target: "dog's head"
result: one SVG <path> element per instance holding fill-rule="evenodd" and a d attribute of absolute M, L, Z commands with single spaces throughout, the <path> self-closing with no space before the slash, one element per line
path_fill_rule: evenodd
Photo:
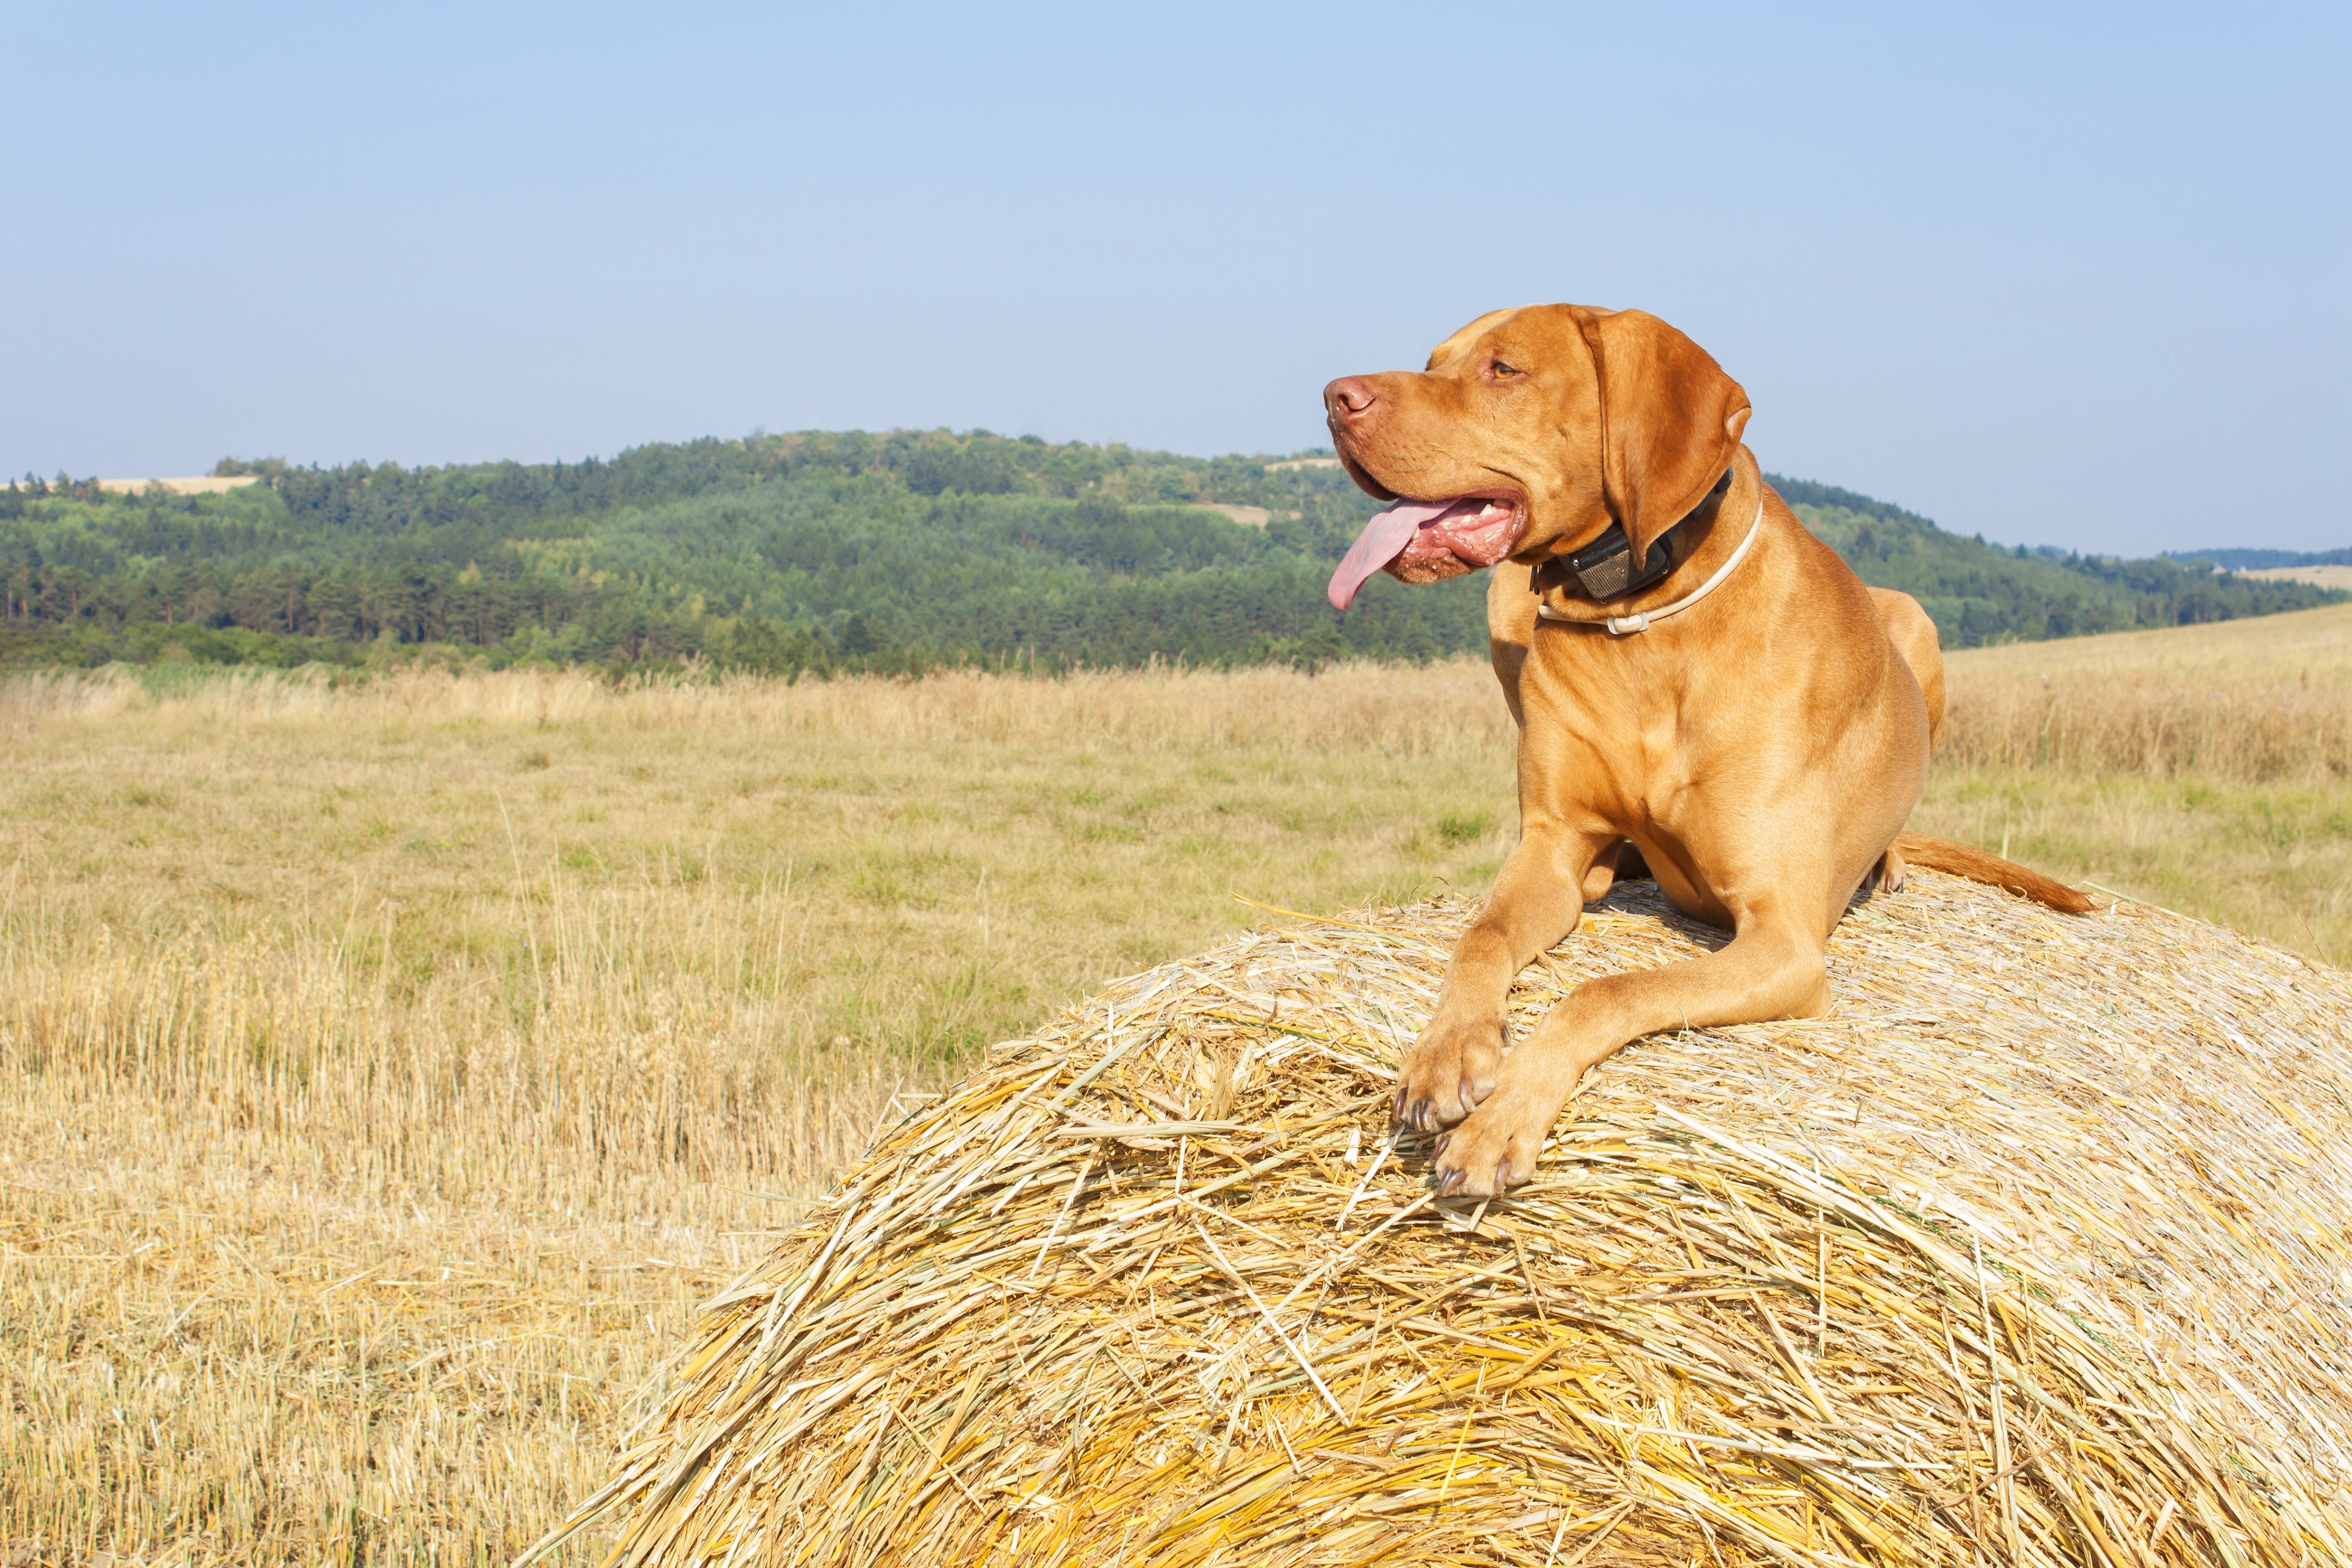
<path fill-rule="evenodd" d="M 1638 568 L 1654 540 L 1698 504 L 1729 464 L 1751 410 L 1746 394 L 1703 349 L 1673 327 L 1646 313 L 1556 304 L 1493 311 L 1467 324 L 1433 350 L 1425 370 L 1339 378 L 1323 394 L 1336 452 L 1357 484 L 1377 499 L 1399 502 L 1369 523 L 1331 583 L 1331 600 L 1343 608 L 1371 572 L 1384 569 L 1405 582 L 1429 582 L 1489 566 L 1507 556 L 1529 563 L 1580 548 L 1622 521 Z"/>

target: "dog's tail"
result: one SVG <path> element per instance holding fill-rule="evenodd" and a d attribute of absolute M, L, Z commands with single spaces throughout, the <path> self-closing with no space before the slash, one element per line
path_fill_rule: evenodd
<path fill-rule="evenodd" d="M 2094 900 L 2054 879 L 1958 841 L 1905 832 L 1896 837 L 1894 848 L 1908 864 L 1955 874 L 1971 880 L 1991 885 L 2063 912 L 2084 913 L 2097 908 Z"/>

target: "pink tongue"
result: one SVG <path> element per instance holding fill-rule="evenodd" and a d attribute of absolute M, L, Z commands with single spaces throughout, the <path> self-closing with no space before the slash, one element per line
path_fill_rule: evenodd
<path fill-rule="evenodd" d="M 1328 589 L 1328 601 L 1337 608 L 1346 610 L 1364 582 L 1403 552 L 1422 525 L 1451 510 L 1455 501 L 1428 503 L 1399 501 L 1374 514 L 1335 571 Z"/>

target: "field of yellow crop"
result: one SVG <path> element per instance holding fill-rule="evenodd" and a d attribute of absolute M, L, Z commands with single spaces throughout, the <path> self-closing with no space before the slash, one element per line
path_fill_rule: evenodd
<path fill-rule="evenodd" d="M 1111 977 L 1213 942 L 1263 915 L 1232 895 L 1312 911 L 1484 885 L 1512 839 L 1511 731 L 1483 665 L 1401 668 L 665 685 L 614 691 L 578 675 L 408 673 L 340 690 L 295 678 L 17 678 L 0 688 L 0 1560 L 35 1542 L 58 1561 L 498 1561 L 529 1542 L 600 1479 L 695 1301 L 748 1262 L 879 1121 L 940 1084 L 979 1044 L 1016 1034 Z M 2352 954 L 2352 607 L 2210 627 L 1956 655 L 1951 721 L 1917 828 L 1968 837 L 2062 875 L 2229 922 L 2341 964 Z"/>
<path fill-rule="evenodd" d="M 1978 843 L 2066 877 L 2236 927 L 2340 966 L 2352 963 L 2352 606 L 2334 606 L 2256 620 L 1972 650 L 1950 657 L 1950 718 L 1915 827 Z"/>

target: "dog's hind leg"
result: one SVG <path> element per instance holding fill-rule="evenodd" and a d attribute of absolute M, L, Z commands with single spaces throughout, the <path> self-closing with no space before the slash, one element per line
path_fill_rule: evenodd
<path fill-rule="evenodd" d="M 1895 590 L 1873 587 L 1868 590 L 1891 641 L 1919 686 L 1927 711 L 1930 749 L 1946 716 L 1946 684 L 1937 628 L 1914 597 Z"/>
<path fill-rule="evenodd" d="M 1826 1010 L 1829 999 L 1822 938 L 1784 912 L 1750 910 L 1731 943 L 1717 952 L 1653 970 L 1602 976 L 1576 988 L 1512 1054 L 1496 1076 L 1494 1089 L 1441 1143 L 1435 1172 L 1440 1190 L 1486 1197 L 1532 1177 L 1542 1142 L 1584 1072 L 1633 1039 L 1656 1031 L 1813 1016 Z"/>

